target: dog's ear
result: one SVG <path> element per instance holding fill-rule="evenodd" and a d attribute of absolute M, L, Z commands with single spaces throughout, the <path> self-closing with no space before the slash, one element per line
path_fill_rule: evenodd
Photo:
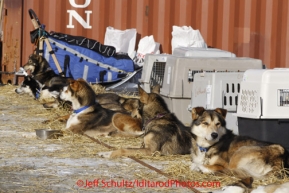
<path fill-rule="evenodd" d="M 216 108 L 215 111 L 223 116 L 223 118 L 225 118 L 227 113 L 227 110 L 225 109 L 220 108 Z"/>
<path fill-rule="evenodd" d="M 140 85 L 138 85 L 138 90 L 140 98 L 140 102 L 146 104 L 148 101 L 149 96 L 148 93 L 144 92 L 146 91 L 142 89 Z"/>
<path fill-rule="evenodd" d="M 87 82 L 83 79 L 83 78 L 78 78 L 77 81 Z"/>
<path fill-rule="evenodd" d="M 160 94 L 160 90 L 161 86 L 157 84 L 158 85 L 153 86 L 151 92 L 156 94 Z"/>
<path fill-rule="evenodd" d="M 79 86 L 79 82 L 75 80 L 71 80 L 70 82 L 70 86 L 72 90 L 77 91 L 78 90 L 80 85 Z"/>
<path fill-rule="evenodd" d="M 76 80 L 72 79 L 68 79 L 68 83 L 70 84 L 74 82 Z"/>
<path fill-rule="evenodd" d="M 198 117 L 202 115 L 205 110 L 203 107 L 196 107 L 192 109 L 192 120 L 194 120 L 198 119 Z"/>

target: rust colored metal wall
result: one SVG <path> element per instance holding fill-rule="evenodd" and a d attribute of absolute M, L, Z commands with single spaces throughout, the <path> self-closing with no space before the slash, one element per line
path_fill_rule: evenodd
<path fill-rule="evenodd" d="M 3 17 L 2 26 L 3 33 L 2 42 L 2 61 L 0 67 L 0 71 L 4 72 L 6 73 L 1 74 L 1 79 L 3 83 L 7 83 L 9 81 L 13 82 L 14 78 L 14 74 L 11 74 L 16 70 L 18 70 L 21 64 L 21 54 L 22 32 L 21 34 L 22 28 L 22 1 L 16 0 L 5 0 L 4 3 Z"/>
<path fill-rule="evenodd" d="M 261 59 L 267 68 L 282 67 L 289 67 L 289 55 L 287 54 L 289 50 L 289 1 L 285 0 L 172 0 L 40 0 L 25 0 L 23 3 L 23 28 L 21 33 L 23 42 L 22 49 L 22 64 L 26 61 L 28 56 L 33 50 L 33 46 L 30 42 L 29 32 L 34 29 L 27 11 L 31 8 L 34 10 L 42 23 L 46 25 L 46 30 L 59 32 L 91 38 L 103 43 L 106 27 L 110 26 L 122 30 L 132 28 L 136 28 L 138 33 L 137 40 L 137 45 L 140 38 L 149 35 L 153 35 L 155 40 L 161 44 L 161 52 L 167 53 L 171 53 L 172 26 L 190 26 L 195 29 L 199 29 L 207 44 L 210 46 L 234 52 L 239 57 L 243 56 Z"/>

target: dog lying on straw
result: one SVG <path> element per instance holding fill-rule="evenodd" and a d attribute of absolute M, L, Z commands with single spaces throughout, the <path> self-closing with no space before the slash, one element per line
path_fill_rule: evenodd
<path fill-rule="evenodd" d="M 145 155 L 151 155 L 155 152 L 159 151 L 162 155 L 185 154 L 189 154 L 192 144 L 192 137 L 189 128 L 184 126 L 177 118 L 174 114 L 170 112 L 165 102 L 159 94 L 159 87 L 155 88 L 152 93 L 146 93 L 139 85 L 139 95 L 141 104 L 140 109 L 141 116 L 143 120 L 144 126 L 143 124 L 144 129 L 143 146 L 140 148 L 120 149 L 112 152 L 103 152 L 99 154 L 100 156 L 114 158 L 124 156 L 132 156 L 138 153 Z"/>
<path fill-rule="evenodd" d="M 121 136 L 134 137 L 140 136 L 144 133 L 141 129 L 141 122 L 139 119 L 135 118 L 128 114 L 118 112 L 103 108 L 100 104 L 96 102 L 96 94 L 91 87 L 84 79 L 79 79 L 70 81 L 69 85 L 64 87 L 64 88 L 60 95 L 60 98 L 65 101 L 69 101 L 72 103 L 73 113 L 69 117 L 67 121 L 66 128 L 74 133 L 81 134 L 85 134 L 92 137 L 99 135 Z"/>
<path fill-rule="evenodd" d="M 192 115 L 193 123 L 192 121 L 191 131 L 195 140 L 193 142 L 192 153 L 192 164 L 191 169 L 203 172 L 204 173 L 212 173 L 219 172 L 233 174 L 240 178 L 252 177 L 257 178 L 261 178 L 275 171 L 284 168 L 282 167 L 288 168 L 288 153 L 286 149 L 280 145 L 256 140 L 249 137 L 234 135 L 231 130 L 226 129 L 225 117 L 227 112 L 225 109 L 218 108 L 214 110 L 206 110 L 202 107 L 197 107 L 192 110 Z"/>

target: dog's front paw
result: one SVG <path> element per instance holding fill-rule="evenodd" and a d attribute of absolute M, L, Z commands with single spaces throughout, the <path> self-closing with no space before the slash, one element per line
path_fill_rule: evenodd
<path fill-rule="evenodd" d="M 103 158 L 110 158 L 110 157 L 112 153 L 112 151 L 108 151 L 110 152 L 102 152 L 98 153 L 99 156 Z"/>
<path fill-rule="evenodd" d="M 125 156 L 125 155 L 124 151 L 126 151 L 122 149 L 118 149 L 118 150 L 106 152 L 102 152 L 98 153 L 99 156 L 105 158 L 118 158 L 124 156 Z"/>
<path fill-rule="evenodd" d="M 200 165 L 199 168 L 201 172 L 205 173 L 209 174 L 207 173 L 212 173 L 212 171 L 205 166 L 204 165 Z"/>
<path fill-rule="evenodd" d="M 192 163 L 190 167 L 191 170 L 196 171 L 200 171 L 200 170 L 198 166 L 198 164 L 194 163 Z"/>

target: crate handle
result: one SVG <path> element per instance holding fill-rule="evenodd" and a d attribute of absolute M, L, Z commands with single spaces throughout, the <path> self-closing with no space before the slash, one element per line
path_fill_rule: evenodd
<path fill-rule="evenodd" d="M 280 124 L 289 123 L 289 119 L 278 119 L 278 122 L 276 123 Z"/>

